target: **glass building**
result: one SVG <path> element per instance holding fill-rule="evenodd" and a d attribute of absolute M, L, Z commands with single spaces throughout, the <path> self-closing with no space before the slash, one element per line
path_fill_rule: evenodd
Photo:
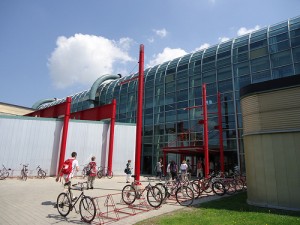
<path fill-rule="evenodd" d="M 203 146 L 203 126 L 198 123 L 202 116 L 201 108 L 186 109 L 195 106 L 202 106 L 202 84 L 207 83 L 207 93 L 209 136 L 209 148 L 219 148 L 219 132 L 213 128 L 217 125 L 217 93 L 221 92 L 223 131 L 223 140 L 225 160 L 225 169 L 229 169 L 238 163 L 244 169 L 243 127 L 241 114 L 239 89 L 249 84 L 300 74 L 300 16 L 253 32 L 216 45 L 152 67 L 145 70 L 145 81 L 143 113 L 143 128 L 142 173 L 151 173 L 158 159 L 162 154 L 162 148 L 170 146 Z M 97 84 L 95 98 L 90 101 L 90 89 L 72 96 L 72 113 L 92 107 L 111 103 L 112 99 L 117 99 L 117 122 L 135 123 L 136 119 L 137 93 L 137 80 L 127 81 L 138 75 L 134 74 L 125 77 L 110 79 Z M 66 100 L 43 101 L 36 108 L 41 109 Z M 211 157 L 215 162 L 219 160 L 218 155 Z M 199 155 L 203 159 L 203 154 Z"/>

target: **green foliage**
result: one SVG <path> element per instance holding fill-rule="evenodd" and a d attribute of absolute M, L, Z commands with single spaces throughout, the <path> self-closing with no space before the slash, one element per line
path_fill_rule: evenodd
<path fill-rule="evenodd" d="M 181 225 L 186 224 L 191 225 L 195 224 L 216 225 L 231 225 L 235 224 L 250 225 L 279 225 L 283 224 L 296 225 L 300 225 L 300 212 L 281 210 L 251 206 L 246 203 L 247 196 L 246 193 L 241 193 L 236 195 L 209 202 L 203 203 L 199 205 L 174 212 L 137 223 L 139 225 L 151 225 L 149 224 L 166 225 L 170 224 L 175 225 Z"/>

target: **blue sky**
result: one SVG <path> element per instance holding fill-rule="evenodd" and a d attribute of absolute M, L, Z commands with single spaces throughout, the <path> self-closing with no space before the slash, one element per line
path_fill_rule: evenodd
<path fill-rule="evenodd" d="M 90 88 L 93 82 L 102 75 L 120 73 L 125 76 L 138 71 L 139 44 L 145 44 L 145 68 L 158 64 L 238 36 L 253 30 L 268 26 L 300 15 L 300 0 L 294 0 L 153 0 L 149 1 L 133 0 L 40 0 L 0 0 L 0 102 L 8 103 L 27 107 L 31 107 L 36 101 L 55 97 L 62 98 Z"/>

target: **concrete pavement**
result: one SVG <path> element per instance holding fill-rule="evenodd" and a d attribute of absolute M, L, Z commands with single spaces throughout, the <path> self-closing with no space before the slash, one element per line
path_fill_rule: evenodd
<path fill-rule="evenodd" d="M 56 224 L 60 225 L 71 224 L 84 224 L 80 219 L 80 214 L 76 214 L 74 210 L 65 218 L 59 215 L 55 205 L 58 194 L 63 191 L 63 187 L 62 183 L 57 183 L 54 178 L 49 177 L 45 179 L 29 178 L 26 182 L 16 178 L 8 178 L 5 180 L 0 180 L 0 224 L 3 225 L 35 224 L 39 225 L 46 224 Z M 100 179 L 96 178 L 95 182 L 95 186 L 93 190 L 86 190 L 85 194 L 92 197 L 96 197 L 95 201 L 97 209 L 97 214 L 92 224 L 104 224 L 125 225 L 134 224 L 139 221 L 173 211 L 183 207 L 173 201 L 168 201 L 158 209 L 150 209 L 143 204 L 134 208 L 130 208 L 122 202 L 120 193 L 125 184 L 125 176 L 119 176 L 111 179 L 105 178 Z M 200 198 L 194 204 L 215 199 L 220 197 L 213 196 Z M 105 219 L 99 216 L 100 212 L 104 214 L 116 208 L 115 212 L 107 214 L 111 219 Z M 84 179 L 75 178 L 72 182 L 73 184 Z M 147 181 L 142 175 L 141 180 Z M 80 194 L 73 191 L 74 195 Z M 77 208 L 79 207 L 78 201 Z M 137 199 L 135 203 L 138 203 Z"/>

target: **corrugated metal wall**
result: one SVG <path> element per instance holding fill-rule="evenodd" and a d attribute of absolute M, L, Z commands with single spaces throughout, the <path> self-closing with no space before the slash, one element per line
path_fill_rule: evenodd
<path fill-rule="evenodd" d="M 1 116 L 0 119 L 0 167 L 3 163 L 6 168 L 13 168 L 13 176 L 19 176 L 23 164 L 29 164 L 29 175 L 34 176 L 36 173 L 36 168 L 39 164 L 48 174 L 53 175 L 56 173 L 62 131 L 63 121 L 58 119 Z M 92 156 L 96 156 L 96 161 L 98 165 L 107 166 L 109 135 L 109 123 L 105 123 L 97 121 L 88 121 L 70 120 L 66 151 L 66 159 L 70 156 L 72 151 L 76 151 L 78 155 L 77 158 L 81 167 L 89 162 Z M 120 124 L 116 123 L 115 128 L 114 153 L 113 158 L 113 169 L 114 175 L 122 175 L 128 159 L 132 160 L 134 166 L 136 130 L 135 125 L 131 124 Z"/>

